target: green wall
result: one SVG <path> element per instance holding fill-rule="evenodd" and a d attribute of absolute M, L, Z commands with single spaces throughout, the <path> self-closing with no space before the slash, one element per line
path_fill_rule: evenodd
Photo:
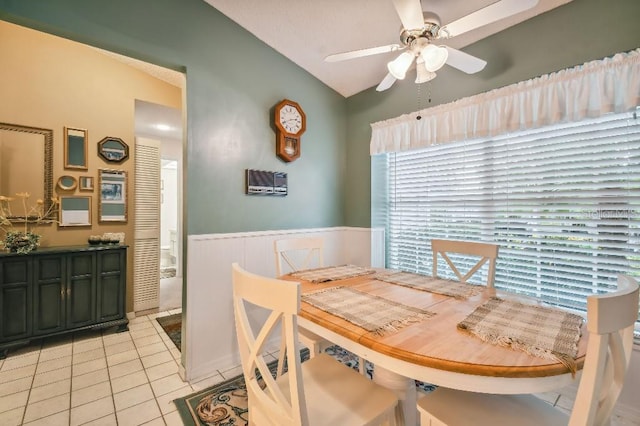
<path fill-rule="evenodd" d="M 347 195 L 345 202 L 345 218 L 347 226 L 370 226 L 370 206 L 371 202 L 369 142 L 371 135 L 370 123 L 392 118 L 410 112 L 473 95 L 608 56 L 640 47 L 640 0 L 574 0 L 569 3 L 467 47 L 462 50 L 486 60 L 489 64 L 481 73 L 468 75 L 447 66 L 438 71 L 438 77 L 431 82 L 419 86 L 414 83 L 415 74 L 411 70 L 404 81 L 398 82 L 387 91 L 379 93 L 372 88 L 347 99 L 348 118 L 347 137 L 349 142 L 347 150 L 348 166 L 345 184 Z M 430 90 L 432 103 L 428 102 Z"/>
<path fill-rule="evenodd" d="M 185 158 L 186 174 L 187 234 L 339 226 L 344 224 L 343 184 L 346 166 L 346 102 L 341 96 L 228 19 L 202 0 L 113 0 L 108 2 L 93 0 L 58 0 L 54 1 L 28 0 L 0 0 L 0 19 L 23 25 L 178 70 L 186 72 L 187 149 Z M 301 104 L 307 116 L 307 129 L 302 138 L 301 157 L 292 163 L 284 163 L 275 156 L 275 131 L 272 123 L 273 107 L 285 97 Z M 289 195 L 285 197 L 248 196 L 244 194 L 244 172 L 246 168 L 288 172 Z"/>
<path fill-rule="evenodd" d="M 371 187 L 369 145 L 371 123 L 493 89 L 638 47 L 640 43 L 640 0 L 577 0 L 469 46 L 463 50 L 489 61 L 486 70 L 470 76 L 448 67 L 443 68 L 436 79 L 418 89 L 411 77 L 382 93 L 369 89 L 346 100 L 226 18 L 202 0 L 114 0 L 107 2 L 92 0 L 0 0 L 0 18 L 186 72 L 187 78 L 186 102 L 188 139 L 186 196 L 187 234 L 333 226 L 370 226 Z M 307 131 L 303 137 L 301 158 L 286 165 L 274 156 L 275 133 L 270 120 L 274 105 L 283 98 L 288 98 L 300 103 L 308 116 Z M 243 194 L 243 172 L 247 168 L 289 172 L 289 196 L 285 198 L 251 197 Z"/>

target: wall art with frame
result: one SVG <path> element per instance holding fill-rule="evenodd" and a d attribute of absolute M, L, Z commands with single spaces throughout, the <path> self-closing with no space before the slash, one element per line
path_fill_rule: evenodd
<path fill-rule="evenodd" d="M 127 222 L 127 171 L 107 169 L 99 169 L 99 222 Z"/>

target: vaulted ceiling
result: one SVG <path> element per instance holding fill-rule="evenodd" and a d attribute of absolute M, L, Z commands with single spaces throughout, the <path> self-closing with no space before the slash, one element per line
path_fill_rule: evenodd
<path fill-rule="evenodd" d="M 391 0 L 244 0 L 240 1 L 222 0 L 204 0 L 251 33 L 345 97 L 350 96 L 377 85 L 387 74 L 386 64 L 397 56 L 398 52 L 390 52 L 338 62 L 328 63 L 323 59 L 328 55 L 353 50 L 399 43 L 401 22 Z M 536 6 L 526 11 L 478 28 L 447 40 L 446 45 L 462 50 L 470 44 L 566 3 L 572 0 L 539 0 Z M 473 12 L 496 2 L 496 0 L 422 0 L 422 10 L 437 13 L 443 25 L 454 21 Z M 437 72 L 462 72 L 447 66 Z"/>

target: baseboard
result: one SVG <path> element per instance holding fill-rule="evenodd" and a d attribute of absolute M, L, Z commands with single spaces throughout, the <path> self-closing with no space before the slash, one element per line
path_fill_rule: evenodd
<path fill-rule="evenodd" d="M 189 371 L 189 377 L 186 376 L 186 371 L 181 364 L 179 373 L 182 379 L 191 383 L 197 382 L 219 372 L 228 370 L 241 365 L 240 355 L 237 353 L 231 355 L 208 361 Z M 265 346 L 267 353 L 274 353 L 279 350 L 279 342 L 272 339 L 270 342 L 265 344 Z"/>
<path fill-rule="evenodd" d="M 241 364 L 240 357 L 236 354 L 235 354 L 208 361 L 208 362 L 200 364 L 197 368 L 190 369 L 188 378 L 186 375 L 186 370 L 184 379 L 191 383 L 197 382 L 221 371 L 225 371 L 238 366 Z"/>

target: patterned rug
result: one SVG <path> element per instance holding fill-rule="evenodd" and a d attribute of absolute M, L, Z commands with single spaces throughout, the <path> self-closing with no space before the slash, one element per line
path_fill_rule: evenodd
<path fill-rule="evenodd" d="M 167 316 L 155 318 L 173 342 L 180 351 L 181 349 L 181 314 L 175 314 Z"/>
<path fill-rule="evenodd" d="M 176 276 L 176 268 L 174 267 L 167 267 L 165 268 L 161 268 L 160 271 L 160 278 L 162 279 L 171 278 Z"/>
<path fill-rule="evenodd" d="M 248 426 L 248 409 L 246 389 L 243 376 L 239 375 L 183 398 L 179 398 L 174 401 L 182 418 L 184 425 L 193 426 Z M 325 352 L 354 369 L 358 371 L 358 357 L 336 345 L 327 348 Z M 429 392 L 434 390 L 435 386 L 418 381 L 416 382 L 417 389 L 423 392 Z M 374 369 L 372 364 L 366 361 L 366 372 L 370 379 L 373 375 Z M 277 361 L 272 361 L 269 365 L 270 371 L 275 376 Z M 302 360 L 305 361 L 309 356 L 309 352 L 306 348 L 301 351 Z"/>

